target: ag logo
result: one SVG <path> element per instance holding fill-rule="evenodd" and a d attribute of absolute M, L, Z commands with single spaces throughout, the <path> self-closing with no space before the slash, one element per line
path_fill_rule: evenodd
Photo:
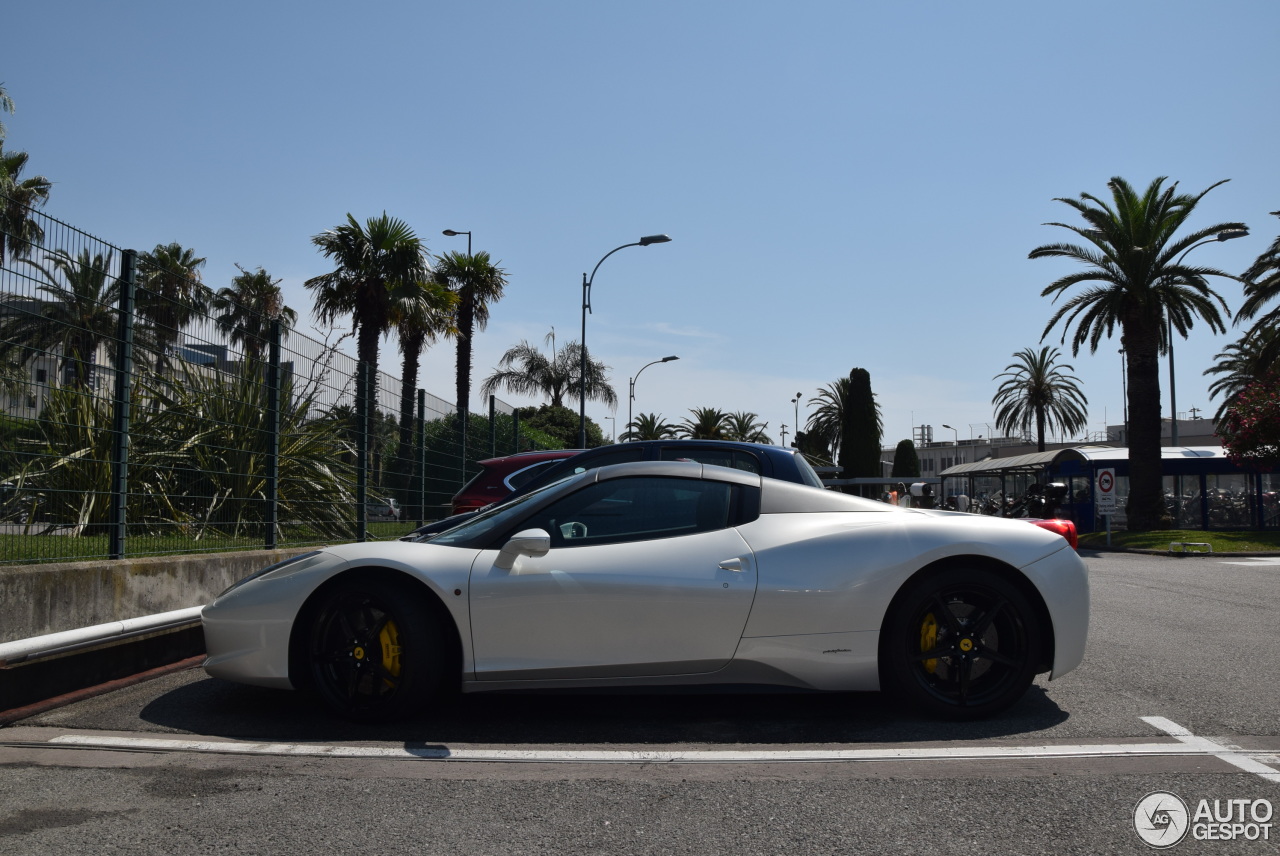
<path fill-rule="evenodd" d="M 1136 806 L 1134 812 L 1134 824 L 1136 832 L 1145 843 L 1154 848 L 1161 849 L 1172 847 L 1180 842 L 1187 834 L 1189 827 L 1189 813 L 1186 805 L 1181 798 L 1171 793 L 1157 791 L 1147 795 Z"/>

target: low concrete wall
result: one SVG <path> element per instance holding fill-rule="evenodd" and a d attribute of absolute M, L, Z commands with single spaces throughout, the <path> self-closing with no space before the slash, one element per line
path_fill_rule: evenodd
<path fill-rule="evenodd" d="M 0 567 L 0 643 L 206 604 L 230 584 L 266 566 L 314 548 L 306 547 L 272 551 L 264 550 L 214 554 L 153 557 Z"/>

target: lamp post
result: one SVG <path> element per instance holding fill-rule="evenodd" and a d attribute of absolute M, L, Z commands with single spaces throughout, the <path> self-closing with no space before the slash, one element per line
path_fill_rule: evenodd
<path fill-rule="evenodd" d="M 1174 370 L 1174 355 L 1173 332 L 1171 321 L 1166 310 L 1165 319 L 1165 326 L 1168 343 L 1169 378 L 1171 414 L 1171 446 L 1176 447 L 1179 441 L 1177 412 L 1176 407 L 1176 386 Z M 1190 251 L 1207 243 L 1225 241 L 1249 235 L 1248 229 L 1228 229 L 1219 233 L 1214 237 L 1198 242 L 1187 248 L 1179 257 L 1174 266 L 1178 266 Z"/>
<path fill-rule="evenodd" d="M 590 291 L 596 272 L 605 259 L 622 249 L 633 246 L 647 246 L 652 244 L 670 242 L 671 238 L 664 234 L 641 237 L 639 241 L 622 245 L 606 253 L 595 266 L 592 271 L 590 277 L 584 272 L 583 277 L 583 293 L 580 349 L 580 413 L 579 448 L 586 449 L 586 422 L 585 415 L 587 346 L 585 341 L 586 317 L 590 309 Z"/>
<path fill-rule="evenodd" d="M 471 239 L 472 233 L 469 231 L 456 231 L 451 229 L 447 229 L 442 232 L 443 235 L 452 237 L 465 234 L 468 239 L 468 256 L 472 256 L 472 250 Z"/>
<path fill-rule="evenodd" d="M 793 434 L 798 438 L 799 427 L 798 404 L 802 396 L 802 392 L 797 392 L 795 397 L 791 401 L 794 407 L 795 417 L 793 425 L 794 430 Z M 785 447 L 785 439 L 783 445 Z M 793 438 L 793 445 L 795 441 Z"/>
<path fill-rule="evenodd" d="M 635 376 L 629 379 L 628 421 L 626 426 L 629 432 L 631 431 L 632 417 L 632 404 L 635 398 L 635 388 L 637 380 L 644 369 L 652 365 L 662 363 L 678 360 L 679 356 L 671 355 L 651 362 L 644 365 L 636 372 Z"/>
<path fill-rule="evenodd" d="M 1122 347 L 1118 349 L 1121 360 L 1122 400 L 1123 422 L 1123 444 L 1126 448 L 1129 443 L 1128 404 L 1127 397 L 1127 377 L 1126 354 L 1126 350 Z"/>
<path fill-rule="evenodd" d="M 951 430 L 955 433 L 955 442 L 956 458 L 953 464 L 953 466 L 961 463 L 960 459 L 960 455 L 958 434 L 958 430 L 947 424 L 943 424 L 941 427 Z"/>

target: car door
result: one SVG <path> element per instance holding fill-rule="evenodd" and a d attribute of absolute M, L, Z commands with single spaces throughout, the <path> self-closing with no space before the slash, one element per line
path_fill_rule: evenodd
<path fill-rule="evenodd" d="M 736 496 L 744 489 L 741 485 L 696 479 L 645 476 L 610 479 L 593 483 L 532 515 L 520 527 L 542 529 L 551 535 L 551 550 L 542 557 L 522 556 L 511 570 L 496 568 L 497 550 L 482 550 L 473 565 L 470 590 L 471 621 L 477 680 L 536 680 L 688 674 L 718 670 L 732 659 L 749 615 L 756 587 L 755 561 L 748 546 L 730 524 Z"/>

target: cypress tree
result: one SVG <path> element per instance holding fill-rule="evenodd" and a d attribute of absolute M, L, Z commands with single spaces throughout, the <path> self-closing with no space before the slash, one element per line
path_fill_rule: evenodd
<path fill-rule="evenodd" d="M 882 427 L 880 410 L 872 391 L 869 372 L 861 368 L 853 368 L 849 378 L 849 394 L 843 416 L 841 447 L 839 453 L 839 463 L 842 468 L 840 478 L 878 477 L 882 475 L 880 463 Z M 871 486 L 847 486 L 845 492 L 871 496 L 876 492 Z"/>
<path fill-rule="evenodd" d="M 896 446 L 891 475 L 895 478 L 916 478 L 920 476 L 920 462 L 913 441 L 904 439 Z"/>

